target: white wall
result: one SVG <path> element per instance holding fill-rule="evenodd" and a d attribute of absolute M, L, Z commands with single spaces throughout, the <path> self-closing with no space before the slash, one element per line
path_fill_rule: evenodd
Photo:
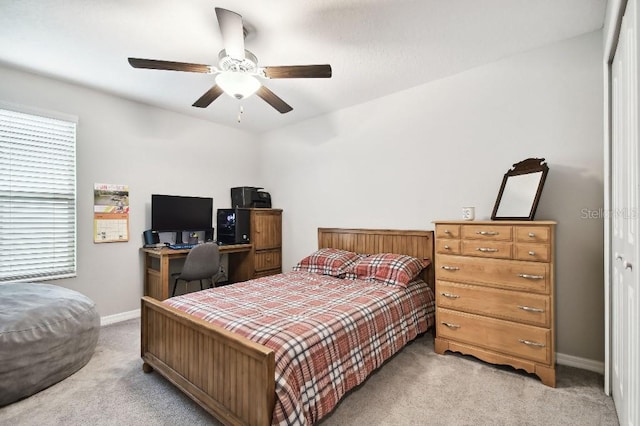
<path fill-rule="evenodd" d="M 257 184 L 260 171 L 255 148 L 255 136 L 249 133 L 133 102 L 96 91 L 0 66 L 0 101 L 79 116 L 77 132 L 77 184 L 78 278 L 58 280 L 53 283 L 82 292 L 96 302 L 99 313 L 102 317 L 139 309 L 143 286 L 142 257 L 139 250 L 142 245 L 142 232 L 150 227 L 150 202 L 152 193 L 210 197 L 214 197 L 214 209 L 230 207 L 230 187 Z M 130 238 L 129 242 L 93 244 L 93 189 L 94 183 L 128 184 L 130 193 Z M 229 158 L 242 158 L 242 168 Z"/>
<path fill-rule="evenodd" d="M 515 56 L 450 77 L 272 132 L 264 135 L 262 159 L 268 166 L 262 184 L 271 191 L 278 208 L 283 208 L 283 259 L 285 271 L 316 247 L 316 228 L 322 226 L 415 229 L 433 229 L 432 220 L 459 219 L 461 206 L 475 206 L 477 219 L 489 219 L 503 175 L 514 163 L 530 157 L 546 157 L 550 170 L 535 219 L 557 220 L 556 287 L 557 352 L 598 361 L 603 361 L 603 240 L 602 219 L 584 219 L 585 209 L 597 211 L 603 204 L 602 133 L 603 129 L 602 50 L 602 32 L 593 33 Z"/>

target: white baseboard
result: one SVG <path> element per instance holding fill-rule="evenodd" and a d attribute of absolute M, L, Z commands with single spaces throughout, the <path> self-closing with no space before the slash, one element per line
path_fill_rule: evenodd
<path fill-rule="evenodd" d="M 137 309 L 132 311 L 101 317 L 101 326 L 109 325 L 112 324 L 132 319 L 139 318 L 141 315 L 141 310 Z"/>
<path fill-rule="evenodd" d="M 578 368 L 598 373 L 603 375 L 605 370 L 604 366 L 604 362 L 592 360 L 588 359 L 560 353 L 556 353 L 556 360 L 557 364 Z"/>

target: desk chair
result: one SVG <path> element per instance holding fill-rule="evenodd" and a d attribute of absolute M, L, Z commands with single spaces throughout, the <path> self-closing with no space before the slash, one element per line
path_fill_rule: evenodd
<path fill-rule="evenodd" d="M 185 287 L 191 281 L 200 280 L 201 291 L 203 288 L 202 280 L 210 280 L 212 288 L 215 284 L 216 280 L 220 278 L 221 274 L 220 257 L 221 257 L 217 243 L 200 244 L 191 249 L 187 256 L 183 267 L 182 272 L 171 274 L 175 279 L 171 298 L 174 297 L 179 279 L 185 281 Z"/>

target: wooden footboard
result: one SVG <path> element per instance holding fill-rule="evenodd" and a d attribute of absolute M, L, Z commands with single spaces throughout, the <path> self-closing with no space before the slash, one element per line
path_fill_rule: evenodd
<path fill-rule="evenodd" d="M 148 373 L 153 368 L 169 380 L 200 405 L 225 424 L 267 425 L 271 423 L 275 394 L 275 363 L 273 350 L 180 311 L 149 297 L 143 297 L 141 314 L 142 320 L 142 335 L 141 354 L 144 361 L 143 370 Z"/>

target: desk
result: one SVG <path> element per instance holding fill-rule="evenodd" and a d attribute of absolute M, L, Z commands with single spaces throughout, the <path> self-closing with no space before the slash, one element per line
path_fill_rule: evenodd
<path fill-rule="evenodd" d="M 190 250 L 186 249 L 175 250 L 165 247 L 159 249 L 151 248 L 143 248 L 141 249 L 144 254 L 144 295 L 153 297 L 159 300 L 166 300 L 169 296 L 170 282 L 170 260 L 185 258 Z M 222 245 L 218 247 L 221 254 L 229 254 L 229 267 L 228 276 L 229 282 L 235 282 L 244 281 L 253 278 L 253 266 L 252 244 L 239 244 L 237 245 Z"/>

